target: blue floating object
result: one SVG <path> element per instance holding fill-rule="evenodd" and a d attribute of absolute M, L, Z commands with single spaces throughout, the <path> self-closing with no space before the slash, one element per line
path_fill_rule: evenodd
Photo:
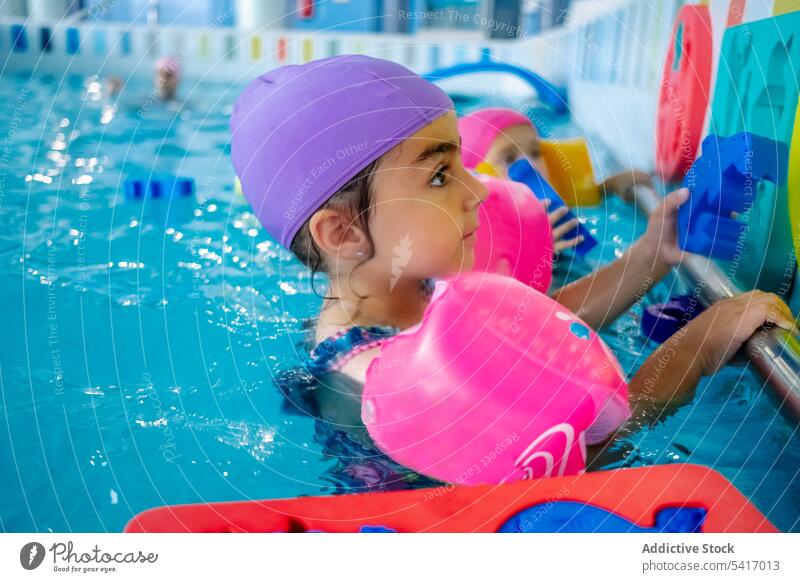
<path fill-rule="evenodd" d="M 566 92 L 556 87 L 534 72 L 519 66 L 507 63 L 493 61 L 484 54 L 480 62 L 459 64 L 433 71 L 423 76 L 427 80 L 432 82 L 466 74 L 475 73 L 495 72 L 512 74 L 527 83 L 535 90 L 540 101 L 559 113 L 565 113 L 567 109 L 567 99 Z M 431 57 L 435 67 L 438 59 L 438 52 L 435 59 Z"/>
<path fill-rule="evenodd" d="M 437 45 L 433 44 L 430 48 L 430 61 L 434 67 L 438 67 L 440 60 L 440 51 Z"/>
<path fill-rule="evenodd" d="M 193 195 L 195 190 L 195 184 L 192 178 L 171 177 L 161 178 L 152 178 L 142 179 L 129 178 L 124 180 L 123 185 L 125 197 L 129 199 L 158 198 L 189 197 Z"/>
<path fill-rule="evenodd" d="M 742 236 L 746 233 L 747 224 L 731 217 L 731 213 L 744 213 L 752 204 L 758 182 L 765 180 L 772 182 L 779 186 L 786 181 L 788 168 L 788 146 L 784 143 L 743 131 L 725 139 L 712 134 L 705 138 L 702 144 L 702 156 L 696 160 L 684 179 L 683 185 L 690 189 L 690 199 L 680 207 L 678 219 L 679 245 L 683 250 L 723 260 L 733 260 Z"/>
<path fill-rule="evenodd" d="M 97 29 L 93 31 L 93 51 L 95 56 L 102 56 L 106 52 L 105 43 L 105 29 Z"/>
<path fill-rule="evenodd" d="M 548 211 L 551 212 L 565 205 L 564 201 L 542 177 L 527 159 L 523 158 L 511 165 L 508 171 L 510 179 L 523 183 L 529 187 L 539 200 L 547 199 L 551 201 Z M 583 242 L 573 248 L 580 257 L 585 255 L 598 244 L 596 240 L 583 225 L 579 224 L 564 235 L 568 239 L 575 238 L 581 234 L 584 238 Z M 558 226 L 574 218 L 573 212 L 569 212 L 554 226 Z"/>
<path fill-rule="evenodd" d="M 665 341 L 692 319 L 701 313 L 705 309 L 699 300 L 690 295 L 676 296 L 666 303 L 653 304 L 647 307 L 642 315 L 640 326 L 643 336 L 660 344 Z"/>
<path fill-rule="evenodd" d="M 397 530 L 385 526 L 377 525 L 362 525 L 359 530 L 359 533 L 397 533 Z"/>
<path fill-rule="evenodd" d="M 700 533 L 708 511 L 701 508 L 679 507 L 664 507 L 655 514 L 655 525 L 651 527 L 641 527 L 615 513 L 599 507 L 579 502 L 567 501 L 558 501 L 536 505 L 520 511 L 504 523 L 497 532 L 502 533 Z"/>
<path fill-rule="evenodd" d="M 125 56 L 131 54 L 131 46 L 130 33 L 127 31 L 123 31 L 120 36 L 119 43 L 120 49 L 120 53 Z"/>
<path fill-rule="evenodd" d="M 80 39 L 79 32 L 77 28 L 68 28 L 66 32 L 66 49 L 68 54 L 74 55 L 79 53 L 80 47 Z"/>
<path fill-rule="evenodd" d="M 41 48 L 42 52 L 50 52 L 52 49 L 51 35 L 51 31 L 49 27 L 41 27 Z"/>

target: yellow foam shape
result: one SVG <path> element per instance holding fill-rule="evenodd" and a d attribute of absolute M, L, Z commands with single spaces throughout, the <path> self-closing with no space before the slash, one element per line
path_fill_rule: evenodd
<path fill-rule="evenodd" d="M 476 165 L 475 170 L 478 174 L 481 174 L 496 177 L 500 177 L 499 172 L 488 162 L 483 161 Z"/>
<path fill-rule="evenodd" d="M 789 154 L 788 191 L 787 199 L 788 197 L 790 219 L 792 227 L 792 237 L 796 255 L 800 257 L 800 105 L 799 103 L 795 116 Z"/>
<path fill-rule="evenodd" d="M 540 140 L 540 150 L 548 170 L 550 184 L 569 206 L 592 206 L 601 203 L 601 194 L 600 189 L 595 180 L 587 143 L 583 138 L 575 138 L 566 140 Z"/>
<path fill-rule="evenodd" d="M 234 186 L 235 195 L 236 194 L 243 195 L 243 193 L 241 183 L 238 177 L 235 177 Z"/>
<path fill-rule="evenodd" d="M 258 61 L 261 57 L 262 51 L 262 47 L 261 38 L 258 36 L 253 36 L 251 39 L 251 59 L 254 61 Z"/>
<path fill-rule="evenodd" d="M 777 16 L 793 12 L 800 10 L 800 2 L 797 0 L 775 0 L 773 7 L 773 15 Z"/>

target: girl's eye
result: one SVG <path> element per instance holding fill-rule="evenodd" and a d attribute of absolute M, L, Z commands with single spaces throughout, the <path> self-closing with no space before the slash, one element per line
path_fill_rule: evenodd
<path fill-rule="evenodd" d="M 447 166 L 444 166 L 436 171 L 429 184 L 434 187 L 440 187 L 445 185 L 446 181 L 446 176 L 445 171 L 447 170 Z"/>

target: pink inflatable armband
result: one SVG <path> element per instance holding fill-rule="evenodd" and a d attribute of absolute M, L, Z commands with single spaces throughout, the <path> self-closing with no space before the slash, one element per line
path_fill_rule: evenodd
<path fill-rule="evenodd" d="M 601 441 L 630 415 L 627 388 L 622 371 L 606 344 L 586 325 L 557 302 L 514 279 L 493 274 L 471 272 L 439 283 L 421 323 L 387 340 L 368 371 L 362 399 L 362 419 L 377 446 L 396 461 L 431 477 L 458 484 L 496 483 L 538 477 L 579 474 L 585 470 L 586 444 Z"/>
<path fill-rule="evenodd" d="M 490 193 L 481 206 L 479 215 L 480 225 L 476 234 L 474 270 L 510 276 L 542 292 L 547 292 L 552 276 L 552 237 L 548 215 L 543 205 L 525 184 L 484 175 L 475 175 L 486 186 Z"/>

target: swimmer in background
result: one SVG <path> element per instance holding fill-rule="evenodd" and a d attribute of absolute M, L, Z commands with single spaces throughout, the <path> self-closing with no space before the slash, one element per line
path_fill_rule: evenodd
<path fill-rule="evenodd" d="M 176 57 L 168 56 L 157 59 L 154 70 L 154 87 L 160 100 L 166 102 L 176 100 L 177 94 L 182 72 L 180 63 Z"/>
<path fill-rule="evenodd" d="M 308 390 L 319 419 L 359 434 L 360 443 L 370 440 L 361 419 L 361 396 L 367 371 L 387 337 L 420 324 L 431 297 L 430 281 L 472 271 L 479 207 L 488 195 L 487 190 L 462 163 L 462 145 L 452 100 L 439 88 L 398 64 L 361 55 L 346 55 L 275 69 L 252 81 L 238 98 L 231 120 L 231 156 L 244 193 L 266 230 L 311 270 L 311 281 L 318 272 L 327 275 L 328 289 L 312 335 L 314 348 L 305 361 L 310 374 L 339 374 L 351 380 L 344 384 L 321 383 Z M 666 412 L 690 401 L 701 378 L 713 374 L 727 363 L 750 336 L 768 323 L 796 332 L 790 310 L 775 294 L 753 291 L 712 305 L 651 354 L 628 382 L 633 417 L 624 426 L 609 429 L 617 434 L 658 421 Z M 687 189 L 671 192 L 649 217 L 646 231 L 619 259 L 552 293 L 552 297 L 596 329 L 620 316 L 644 293 L 665 277 L 683 257 L 677 241 L 677 210 L 689 198 Z M 314 169 L 340 149 L 354 143 L 367 143 L 365 150 L 331 165 L 298 196 L 297 189 Z M 662 373 L 665 361 L 669 363 L 669 373 Z"/>
<path fill-rule="evenodd" d="M 180 63 L 178 59 L 172 56 L 158 58 L 154 66 L 153 79 L 153 95 L 159 100 L 166 103 L 177 101 L 177 94 L 180 83 L 182 71 Z M 119 77 L 109 75 L 104 79 L 103 90 L 105 94 L 108 98 L 115 98 L 122 90 L 124 83 Z"/>
<path fill-rule="evenodd" d="M 529 118 L 516 110 L 505 108 L 484 108 L 462 117 L 458 121 L 460 134 L 462 139 L 462 157 L 465 167 L 473 170 L 482 162 L 488 163 L 500 177 L 507 179 L 510 166 L 520 159 L 527 158 L 537 171 L 545 180 L 549 180 L 548 168 L 541 153 L 540 136 Z M 566 205 L 549 213 L 550 222 L 553 229 L 553 245 L 556 252 L 571 248 L 583 242 L 583 236 L 565 240 L 564 236 L 578 225 L 578 219 L 574 218 L 556 227 L 557 223 L 570 211 Z M 651 176 L 642 171 L 632 170 L 615 174 L 605 179 L 599 190 L 623 195 L 635 184 L 652 184 Z M 550 200 L 541 201 L 546 207 L 550 205 Z"/>

